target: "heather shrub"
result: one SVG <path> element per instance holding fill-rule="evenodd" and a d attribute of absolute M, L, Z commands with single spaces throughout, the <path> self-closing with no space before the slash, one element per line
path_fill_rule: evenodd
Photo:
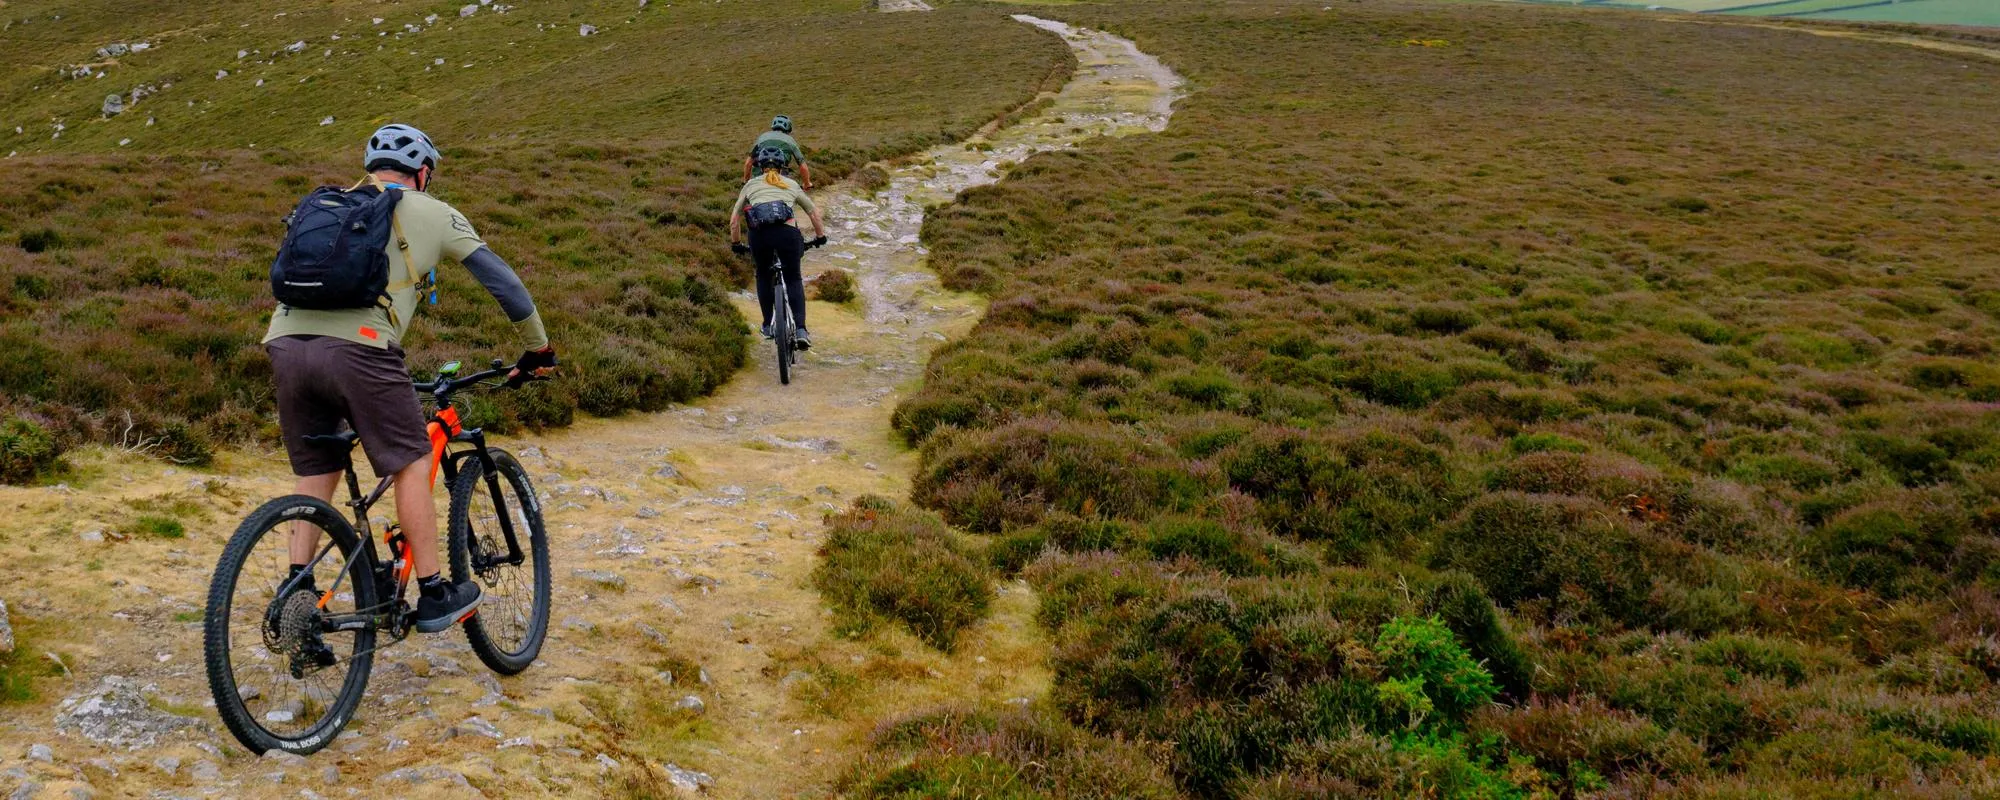
<path fill-rule="evenodd" d="M 936 516 L 924 511 L 897 507 L 875 498 L 862 498 L 846 511 L 828 518 L 829 536 L 819 553 L 821 560 L 812 575 L 812 583 L 833 606 L 839 616 L 837 627 L 850 635 L 863 635 L 883 620 L 899 621 L 924 643 L 950 651 L 962 631 L 987 616 L 994 596 L 985 567 L 968 554 Z"/>
<path fill-rule="evenodd" d="M 1120 551 L 1127 547 L 1132 535 L 1127 525 L 1118 521 L 1099 518 L 1084 518 L 1069 514 L 1056 513 L 1045 516 L 1036 525 L 1015 529 L 993 540 L 986 550 L 996 568 L 1008 575 L 1016 574 L 1048 549 L 1072 553 L 1099 551 Z"/>
<path fill-rule="evenodd" d="M 1840 512 L 1810 534 L 1804 552 L 1805 559 L 1827 577 L 1841 584 L 1875 591 L 1887 597 L 1925 597 L 1940 594 L 1954 578 L 1978 578 L 1995 559 L 1993 549 L 1967 546 L 1987 542 L 1989 537 L 1973 535 L 1957 504 L 1933 494 L 1867 504 Z"/>
<path fill-rule="evenodd" d="M 1939 78 L 1934 53 L 1873 49 L 1867 70 L 1825 69 L 1859 56 L 1823 38 L 1666 26 L 1635 16 L 1381 0 L 1326 14 L 1311 6 L 1122 3 L 1068 6 L 1063 19 L 1127 32 L 1201 80 L 1164 134 L 1101 140 L 1034 158 L 926 218 L 925 240 L 950 285 L 995 293 L 988 319 L 937 358 L 922 390 L 898 412 L 927 470 L 1006 442 L 1026 420 L 1085 433 L 1123 455 L 1117 471 L 1069 474 L 1132 495 L 1121 481 L 1165 465 L 1208 481 L 1191 503 L 1085 508 L 1081 497 L 1050 504 L 1045 479 L 960 480 L 969 475 L 1034 474 L 1029 466 L 960 462 L 920 502 L 994 523 L 993 560 L 1033 583 L 1052 642 L 1052 706 L 1086 730 L 1143 744 L 1189 797 L 1955 797 L 1994 785 L 1980 730 L 2000 651 L 1988 641 L 2000 549 L 2000 425 L 1985 403 L 2000 393 L 1990 342 L 2000 331 L 2000 292 L 1973 242 L 2000 238 L 2000 197 L 1983 184 L 2000 164 L 1984 141 L 2000 103 L 1978 91 L 2000 71 L 1979 61 Z M 1494 700 L 1453 721 L 1432 681 L 1389 670 L 1375 647 L 1385 627 L 1434 617 L 1490 680 Z M 1852 107 L 1890 108 L 1952 167 L 1824 145 L 1881 139 L 1886 129 Z M 1247 545 L 1258 533 L 1325 555 L 1313 571 L 1265 570 Z M 1610 103 L 1550 104 L 1531 76 L 1550 75 Z M 1964 200 L 1927 218 L 1904 207 L 1917 194 Z M 1329 57 L 1367 78 L 1326 85 Z M 1672 132 L 1680 149 L 1605 130 Z M 1385 41 L 1445 39 L 1458 47 L 1383 47 Z M 1665 83 L 1619 81 L 1631 62 Z M 1553 30 L 1592 47 L 1546 48 Z M 1769 136 L 1778 117 L 1799 137 Z M 1939 218 L 1965 235 L 1936 237 Z"/>
<path fill-rule="evenodd" d="M 1026 708 L 997 713 L 953 709 L 929 712 L 882 724 L 871 738 L 870 753 L 848 769 L 835 784 L 844 796 L 859 798 L 1048 798 L 1052 800 L 1166 800 L 1179 797 L 1172 783 L 1139 745 L 1090 734 L 1042 708 Z"/>
<path fill-rule="evenodd" d="M 1314 562 L 1258 530 L 1239 527 L 1200 517 L 1184 516 L 1160 516 L 1149 522 L 1135 543 L 1144 555 L 1161 562 L 1189 561 L 1225 574 L 1236 576 L 1286 573 L 1310 570 Z"/>
<path fill-rule="evenodd" d="M 1517 700 L 1530 695 L 1533 666 L 1507 629 L 1496 608 L 1475 579 L 1464 572 L 1447 572 L 1439 575 L 1427 591 L 1422 604 L 1423 611 L 1440 618 L 1474 658 L 1480 661 L 1504 693 Z"/>
<path fill-rule="evenodd" d="M 1376 547 L 1400 545 L 1444 516 L 1458 489 L 1442 456 L 1433 448 L 1397 434 L 1375 431 L 1343 439 L 1297 430 L 1264 427 L 1216 456 L 1233 489 L 1257 500 L 1260 519 L 1275 533 L 1297 539 L 1327 541 L 1342 559 L 1355 560 Z"/>
<path fill-rule="evenodd" d="M 1440 530 L 1431 560 L 1439 567 L 1461 570 L 1475 577 L 1496 601 L 1511 607 L 1535 601 L 1550 614 L 1579 614 L 1640 623 L 1646 618 L 1643 602 L 1650 584 L 1640 536 L 1629 523 L 1607 513 L 1606 507 L 1582 498 L 1503 492 L 1480 497 Z"/>
<path fill-rule="evenodd" d="M 1553 773 L 1573 775 L 1585 769 L 1602 776 L 1616 778 L 1632 772 L 1668 778 L 1702 772 L 1706 766 L 1702 748 L 1683 734 L 1666 730 L 1642 716 L 1610 707 L 1598 698 L 1587 697 L 1572 701 L 1538 699 L 1516 708 L 1486 707 L 1474 715 L 1469 726 L 1474 732 L 1490 733 L 1504 738 L 1510 749 L 1533 758 L 1538 766 Z"/>
<path fill-rule="evenodd" d="M 915 501 L 939 509 L 949 522 L 977 532 L 997 532 L 1012 524 L 1028 524 L 1051 512 L 1131 518 L 1193 507 L 1218 491 L 1218 478 L 1123 429 L 1094 427 L 1048 419 L 1039 419 L 1010 424 L 993 430 L 934 437 L 925 449 L 926 460 L 912 487 Z"/>

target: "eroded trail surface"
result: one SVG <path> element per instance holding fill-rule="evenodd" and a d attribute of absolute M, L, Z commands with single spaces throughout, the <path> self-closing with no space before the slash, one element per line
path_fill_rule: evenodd
<path fill-rule="evenodd" d="M 486 672 L 457 633 L 415 637 L 378 655 L 368 697 L 346 734 L 313 758 L 247 756 L 215 719 L 200 660 L 200 605 L 216 555 L 241 515 L 290 486 L 280 453 L 229 453 L 215 471 L 196 473 L 109 451 L 80 457 L 73 488 L 0 489 L 0 597 L 14 614 L 22 663 L 69 675 L 37 682 L 38 698 L 0 706 L 0 791 L 11 797 L 342 797 L 418 791 L 429 797 L 617 796 L 674 789 L 738 798 L 822 797 L 880 716 L 947 700 L 999 704 L 1043 691 L 1042 652 L 1025 587 L 1005 587 L 995 617 L 946 657 L 890 630 L 861 643 L 837 637 L 809 580 L 824 514 L 865 493 L 903 496 L 915 458 L 891 438 L 889 415 L 935 345 L 970 328 L 981 309 L 978 299 L 944 292 L 923 266 L 922 207 L 999 178 L 1010 163 L 1087 138 L 1163 129 L 1179 79 L 1125 39 L 1022 17 L 1067 39 L 1082 68 L 1043 113 L 968 144 L 943 147 L 903 163 L 879 193 L 838 186 L 823 196 L 835 244 L 808 257 L 807 274 L 835 266 L 856 272 L 862 300 L 846 307 L 813 302 L 808 321 L 818 343 L 787 387 L 778 385 L 771 350 L 707 402 L 651 415 L 585 421 L 558 434 L 501 442 L 521 456 L 544 498 L 554 547 L 555 609 L 542 661 L 521 676 L 501 680 Z M 147 515 L 185 520 L 184 539 L 147 533 L 137 521 Z M 737 301 L 753 320 L 756 302 L 746 293 Z"/>

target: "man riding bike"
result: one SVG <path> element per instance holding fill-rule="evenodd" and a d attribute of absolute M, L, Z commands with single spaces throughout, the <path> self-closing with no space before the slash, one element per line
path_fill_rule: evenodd
<path fill-rule="evenodd" d="M 792 317 L 798 326 L 794 335 L 794 347 L 807 350 L 812 346 L 806 326 L 804 284 L 800 275 L 800 261 L 807 245 L 793 218 L 793 207 L 805 209 L 818 237 L 810 243 L 814 246 L 826 244 L 825 226 L 818 210 L 798 182 L 779 174 L 788 157 L 781 147 L 766 145 L 753 151 L 752 161 L 763 174 L 746 181 L 732 207 L 729 231 L 733 251 L 751 254 L 755 262 L 758 295 L 763 319 L 761 329 L 765 339 L 775 336 L 771 323 L 774 301 L 770 267 L 781 262 Z M 747 248 L 742 242 L 741 232 L 747 220 L 749 229 Z"/>
<path fill-rule="evenodd" d="M 790 118 L 784 114 L 773 117 L 770 128 L 756 139 L 752 147 L 752 154 L 744 159 L 743 181 L 749 181 L 752 175 L 756 151 L 767 146 L 774 146 L 784 150 L 789 161 L 778 168 L 783 172 L 795 164 L 802 180 L 803 189 L 812 189 L 811 171 L 803 156 L 803 150 L 791 134 L 793 127 Z"/>
<path fill-rule="evenodd" d="M 368 173 L 349 193 L 401 193 L 392 211 L 394 232 L 387 244 L 388 282 L 379 303 L 359 308 L 300 308 L 281 303 L 274 312 L 264 342 L 273 366 L 281 434 L 301 494 L 329 501 L 350 463 L 348 450 L 307 440 L 336 433 L 343 422 L 356 432 L 376 476 L 392 475 L 398 520 L 411 548 L 421 593 L 414 628 L 425 633 L 444 631 L 476 609 L 482 593 L 472 580 L 449 585 L 439 574 L 436 515 L 430 477 L 432 447 L 400 344 L 419 306 L 419 296 L 434 287 L 438 260 L 447 256 L 462 263 L 496 300 L 518 331 L 527 348 L 510 379 L 546 375 L 557 362 L 532 298 L 513 270 L 487 247 L 461 212 L 425 193 L 442 158 L 426 135 L 407 125 L 389 124 L 369 136 L 363 163 Z M 288 542 L 292 576 L 297 576 L 316 554 L 319 532 L 299 525 Z M 311 656 L 323 666 L 332 664 L 335 655 L 322 644 Z M 320 593 L 309 573 L 291 592 Z"/>

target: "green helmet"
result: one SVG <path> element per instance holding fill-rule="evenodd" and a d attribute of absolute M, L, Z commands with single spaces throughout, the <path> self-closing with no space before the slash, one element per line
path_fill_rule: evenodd
<path fill-rule="evenodd" d="M 788 133 L 792 132 L 793 128 L 791 119 L 786 115 L 778 115 L 773 118 L 770 126 L 772 130 Z"/>
<path fill-rule="evenodd" d="M 772 145 L 766 145 L 755 148 L 752 154 L 752 161 L 757 169 L 783 169 L 789 162 L 789 155 L 784 148 Z"/>

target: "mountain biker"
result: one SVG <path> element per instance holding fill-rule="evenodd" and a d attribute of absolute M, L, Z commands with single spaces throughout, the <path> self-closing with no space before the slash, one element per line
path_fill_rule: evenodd
<path fill-rule="evenodd" d="M 767 146 L 775 146 L 784 150 L 788 156 L 789 164 L 779 166 L 781 170 L 787 169 L 791 163 L 797 165 L 804 189 L 812 189 L 810 169 L 803 156 L 803 150 L 791 134 L 793 126 L 789 116 L 779 115 L 773 118 L 770 128 L 756 139 L 752 147 L 752 154 L 744 159 L 743 180 L 747 182 L 752 177 L 754 156 L 757 149 Z"/>
<path fill-rule="evenodd" d="M 772 338 L 773 287 L 769 268 L 776 262 L 781 262 L 787 287 L 787 301 L 797 325 L 793 346 L 809 350 L 811 343 L 805 323 L 805 290 L 800 274 L 800 261 L 807 244 L 793 219 L 792 207 L 802 207 L 809 216 L 817 237 L 809 244 L 816 246 L 826 244 L 824 223 L 818 209 L 797 182 L 779 174 L 788 157 L 781 147 L 766 145 L 753 151 L 753 163 L 763 174 L 745 182 L 734 204 L 729 229 L 732 249 L 739 253 L 749 252 L 756 263 L 757 289 L 763 320 L 761 329 L 765 338 Z M 742 244 L 741 231 L 746 220 L 749 224 L 748 247 Z"/>
<path fill-rule="evenodd" d="M 388 242 L 388 301 L 378 306 L 324 310 L 277 306 L 264 342 L 273 366 L 280 426 L 298 492 L 328 502 L 350 463 L 348 451 L 309 442 L 304 437 L 334 434 L 343 422 L 356 432 L 376 476 L 392 475 L 397 516 L 410 547 L 421 594 L 414 626 L 426 634 L 447 629 L 476 609 L 482 593 L 472 580 L 449 584 L 440 575 L 430 462 L 431 444 L 400 344 L 419 306 L 419 295 L 435 285 L 437 261 L 447 256 L 460 262 L 498 302 L 527 347 L 510 379 L 548 374 L 557 362 L 542 321 L 527 290 L 513 270 L 487 247 L 461 212 L 427 194 L 441 157 L 429 138 L 414 127 L 390 123 L 370 135 L 363 154 L 367 176 L 349 192 L 402 192 L 393 211 L 395 234 Z M 300 524 L 288 542 L 292 577 L 298 576 L 317 553 L 319 531 Z M 324 666 L 332 664 L 333 653 L 316 641 L 317 651 L 307 654 Z M 318 592 L 308 571 L 286 596 L 302 591 Z"/>

